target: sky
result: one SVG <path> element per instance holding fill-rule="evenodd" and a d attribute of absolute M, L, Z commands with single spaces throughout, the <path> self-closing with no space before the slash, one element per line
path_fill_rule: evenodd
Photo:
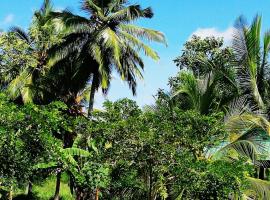
<path fill-rule="evenodd" d="M 145 64 L 144 76 L 144 80 L 138 80 L 137 96 L 133 96 L 126 83 L 122 82 L 119 77 L 115 75 L 108 95 L 105 97 L 99 92 L 96 96 L 94 107 L 101 108 L 105 98 L 113 101 L 122 98 L 127 97 L 135 100 L 141 106 L 153 104 L 155 100 L 154 97 L 159 88 L 168 90 L 168 81 L 169 77 L 176 75 L 178 70 L 172 60 L 182 53 L 181 52 L 184 43 L 194 34 L 204 37 L 210 36 L 223 37 L 227 44 L 232 39 L 233 26 L 235 21 L 240 15 L 244 15 L 247 19 L 250 22 L 256 14 L 262 15 L 263 19 L 263 31 L 270 29 L 270 0 L 137 0 L 132 2 L 140 4 L 144 7 L 151 6 L 155 14 L 153 19 L 136 22 L 142 26 L 158 30 L 164 33 L 167 40 L 168 46 L 157 44 L 150 44 L 159 53 L 160 59 L 157 63 L 143 56 Z M 43 0 L 0 0 L 0 29 L 6 30 L 12 26 L 19 26 L 25 29 L 29 26 L 34 11 L 40 8 Z M 67 8 L 78 14 L 81 12 L 79 8 L 81 0 L 52 0 L 55 9 L 60 10 Z"/>

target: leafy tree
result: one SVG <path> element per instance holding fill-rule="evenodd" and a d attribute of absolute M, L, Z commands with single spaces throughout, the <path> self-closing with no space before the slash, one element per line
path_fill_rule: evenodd
<path fill-rule="evenodd" d="M 236 74 L 233 65 L 234 56 L 230 47 L 223 47 L 223 39 L 210 38 L 202 39 L 194 35 L 190 41 L 186 42 L 182 55 L 175 60 L 175 63 L 180 67 L 180 71 L 178 75 L 170 79 L 169 84 L 172 87 L 170 92 L 174 98 L 173 102 L 184 109 L 194 109 L 203 114 L 205 114 L 222 111 L 226 108 L 231 100 L 238 96 L 238 84 L 236 81 Z M 182 69 L 186 68 L 187 72 Z"/>
<path fill-rule="evenodd" d="M 177 57 L 174 61 L 177 66 L 178 66 L 180 70 L 187 69 L 193 72 L 196 77 L 203 76 L 209 73 L 212 69 L 202 63 L 201 60 L 207 60 L 217 66 L 225 68 L 231 68 L 231 63 L 234 57 L 231 47 L 224 46 L 224 42 L 222 38 L 208 37 L 203 39 L 195 35 L 193 35 L 191 39 L 185 43 L 181 55 Z"/>
<path fill-rule="evenodd" d="M 34 171 L 33 166 L 36 163 L 47 160 L 47 157 L 53 156 L 58 146 L 61 146 L 61 140 L 55 139 L 54 135 L 59 133 L 60 130 L 67 128 L 64 118 L 62 117 L 61 110 L 65 107 L 60 103 L 56 103 L 49 105 L 46 107 L 41 107 L 33 105 L 18 106 L 14 103 L 10 103 L 8 98 L 2 93 L 0 95 L 0 110 L 1 114 L 0 119 L 0 135 L 1 139 L 0 146 L 0 152 L 1 164 L 0 166 L 1 188 L 10 191 L 10 196 L 12 193 L 12 189 L 16 186 L 22 186 L 32 179 Z"/>
<path fill-rule="evenodd" d="M 25 103 L 34 101 L 37 103 L 42 103 L 42 93 L 39 81 L 42 76 L 47 72 L 48 68 L 47 64 L 48 58 L 48 49 L 53 45 L 61 41 L 61 36 L 55 26 L 55 20 L 50 20 L 49 15 L 53 10 L 50 0 L 45 0 L 41 9 L 35 12 L 31 26 L 28 33 L 18 27 L 12 27 L 9 33 L 3 34 L 0 45 L 3 50 L 2 64 L 4 71 L 3 75 L 4 80 L 7 80 L 9 93 L 12 99 L 16 99 L 20 98 Z"/>
<path fill-rule="evenodd" d="M 212 164 L 206 158 L 207 150 L 218 145 L 222 138 L 226 138 L 226 134 L 222 126 L 222 116 L 218 115 L 207 116 L 201 115 L 193 111 L 184 112 L 178 109 L 168 112 L 168 104 L 167 106 L 161 102 L 154 109 L 148 109 L 145 113 L 140 110 L 135 103 L 127 99 L 123 99 L 114 103 L 108 101 L 104 105 L 104 111 L 97 111 L 93 113 L 93 117 L 94 121 L 87 126 L 87 134 L 81 134 L 78 144 L 81 148 L 85 148 L 97 154 L 91 159 L 93 163 L 107 164 L 110 169 L 110 181 L 109 188 L 99 187 L 102 197 L 109 198 L 119 199 L 123 198 L 128 199 L 148 198 L 146 199 L 165 198 L 174 198 L 178 196 L 185 187 L 183 195 L 187 198 L 195 198 L 199 199 L 208 192 L 210 187 L 214 189 L 211 197 L 223 197 L 227 195 L 231 192 L 236 192 L 245 187 L 243 175 L 251 168 L 245 168 L 242 161 L 235 163 L 225 161 L 216 168 L 218 172 L 218 167 L 224 170 L 230 166 L 232 170 L 239 164 L 239 171 L 230 175 L 215 174 L 214 171 L 204 174 L 206 168 L 214 168 L 218 162 Z M 207 180 L 209 184 L 207 188 L 201 187 Z M 226 183 L 226 176 L 231 178 L 231 182 Z M 189 182 L 187 177 L 194 178 L 194 182 Z M 192 173 L 192 177 L 190 170 L 198 170 L 198 173 Z M 217 182 L 219 185 L 215 191 L 214 186 Z M 80 122 L 80 127 L 86 127 Z M 200 185 L 198 179 L 202 180 Z M 197 163 L 195 166 L 191 163 Z M 187 182 L 181 182 L 185 179 Z M 239 184 L 239 180 L 243 181 Z M 194 191 L 197 191 L 196 196 Z"/>
<path fill-rule="evenodd" d="M 59 200 L 60 196 L 60 188 L 61 174 L 66 171 L 70 173 L 77 178 L 79 169 L 79 165 L 77 161 L 75 160 L 75 156 L 79 157 L 81 158 L 91 156 L 88 152 L 78 148 L 73 147 L 75 148 L 66 148 L 62 149 L 60 148 L 54 158 L 50 158 L 48 163 L 39 163 L 34 166 L 35 169 L 53 169 L 55 170 L 57 175 L 55 191 L 54 200 Z M 52 157 L 51 154 L 50 157 Z"/>
<path fill-rule="evenodd" d="M 158 54 L 140 40 L 141 38 L 153 41 L 165 43 L 164 35 L 160 32 L 154 30 L 141 27 L 131 24 L 136 20 L 143 18 L 153 18 L 153 13 L 151 8 L 142 9 L 139 5 L 127 5 L 127 1 L 106 1 L 86 0 L 82 2 L 82 9 L 89 14 L 89 18 L 75 15 L 68 11 L 60 13 L 55 13 L 51 16 L 61 18 L 66 26 L 70 31 L 65 38 L 64 42 L 50 51 L 57 56 L 58 60 L 64 58 L 77 51 L 78 57 L 79 71 L 83 71 L 87 76 L 80 80 L 85 85 L 91 78 L 91 86 L 89 102 L 89 115 L 93 108 L 94 96 L 96 90 L 101 87 L 105 93 L 109 87 L 113 70 L 119 73 L 122 79 L 128 83 L 134 94 L 136 87 L 136 77 L 142 78 L 141 70 L 143 69 L 144 65 L 142 60 L 138 53 L 142 49 L 146 55 L 156 60 L 159 58 Z"/>

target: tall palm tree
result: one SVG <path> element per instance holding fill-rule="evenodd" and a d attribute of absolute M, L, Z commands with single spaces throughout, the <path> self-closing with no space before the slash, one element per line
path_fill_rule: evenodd
<path fill-rule="evenodd" d="M 12 27 L 9 32 L 13 34 L 20 40 L 29 45 L 28 56 L 34 56 L 37 62 L 31 65 L 22 66 L 20 71 L 14 79 L 10 83 L 8 87 L 9 93 L 11 97 L 15 99 L 21 96 L 24 103 L 33 101 L 36 94 L 38 92 L 37 87 L 37 80 L 42 74 L 46 72 L 48 56 L 48 50 L 51 46 L 59 41 L 60 35 L 57 35 L 57 31 L 54 27 L 54 23 L 49 17 L 49 15 L 53 10 L 50 0 L 45 0 L 40 10 L 36 11 L 34 15 L 33 21 L 29 30 L 29 32 L 25 32 L 25 31 L 18 27 Z"/>
<path fill-rule="evenodd" d="M 145 54 L 155 60 L 159 59 L 159 55 L 139 39 L 145 39 L 162 43 L 166 43 L 164 36 L 161 32 L 135 25 L 133 22 L 141 18 L 153 18 L 153 13 L 151 8 L 142 9 L 139 5 L 128 5 L 126 0 L 84 0 L 81 7 L 88 15 L 88 17 L 84 17 L 73 14 L 67 10 L 60 13 L 53 13 L 51 17 L 57 17 L 62 19 L 70 33 L 65 37 L 65 41 L 51 50 L 52 55 L 55 55 L 55 60 L 59 60 L 64 58 L 75 52 L 78 52 L 78 58 L 81 63 L 81 68 L 89 68 L 89 81 L 91 81 L 91 85 L 88 115 L 90 115 L 93 108 L 94 98 L 95 92 L 101 87 L 105 93 L 108 90 L 112 76 L 114 70 L 121 76 L 122 80 L 126 81 L 134 94 L 136 93 L 136 77 L 142 78 L 141 70 L 145 67 L 139 53 L 142 49 Z"/>
<path fill-rule="evenodd" d="M 256 16 L 250 26 L 247 26 L 243 17 L 239 18 L 236 23 L 236 30 L 234 35 L 233 46 L 234 52 L 236 56 L 237 65 L 239 82 L 241 89 L 242 87 L 243 92 L 249 94 L 251 98 L 260 109 L 265 109 L 265 103 L 268 96 L 267 92 L 269 88 L 267 73 L 269 72 L 268 57 L 269 52 L 270 48 L 270 32 L 268 31 L 265 33 L 263 39 L 261 39 L 261 24 L 262 20 L 261 16 Z"/>

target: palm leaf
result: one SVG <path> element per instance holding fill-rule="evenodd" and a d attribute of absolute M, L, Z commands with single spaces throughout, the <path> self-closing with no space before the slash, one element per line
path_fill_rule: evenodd
<path fill-rule="evenodd" d="M 126 32 L 132 35 L 142 39 L 148 39 L 149 41 L 153 41 L 165 44 L 166 46 L 167 44 L 164 34 L 160 32 L 155 30 L 142 27 L 131 24 L 121 24 L 120 26 L 121 30 Z"/>
<path fill-rule="evenodd" d="M 143 50 L 145 54 L 145 55 L 150 57 L 154 60 L 159 60 L 159 56 L 158 56 L 157 52 L 153 51 L 150 47 L 145 44 L 137 38 L 130 34 L 126 32 L 121 31 L 123 32 L 119 33 L 127 40 L 127 42 L 131 43 L 136 48 L 139 50 Z"/>
<path fill-rule="evenodd" d="M 149 7 L 145 9 L 142 9 L 140 5 L 131 5 L 127 7 L 113 13 L 108 17 L 108 20 L 118 21 L 125 22 L 130 22 L 135 20 L 139 18 L 151 18 L 153 17 L 153 13 L 151 8 Z"/>
<path fill-rule="evenodd" d="M 33 94 L 30 87 L 32 83 L 32 71 L 28 71 L 31 69 L 27 68 L 21 72 L 17 77 L 10 82 L 7 89 L 9 94 L 12 99 L 15 99 L 21 95 L 22 95 L 23 99 L 25 103 L 30 102 L 32 102 L 33 97 L 32 94 Z"/>
<path fill-rule="evenodd" d="M 248 196 L 253 196 L 253 197 L 261 199 L 268 199 L 270 196 L 270 182 L 250 177 L 248 177 L 246 178 L 250 185 L 250 189 L 245 192 L 248 193 Z M 253 191 L 253 192 L 250 192 L 250 190 Z M 249 194 L 251 193 L 251 195 Z"/>
<path fill-rule="evenodd" d="M 15 33 L 15 34 L 19 39 L 24 40 L 27 44 L 31 45 L 31 40 L 28 34 L 29 33 L 27 33 L 22 29 L 19 27 L 11 27 L 9 31 L 9 32 L 14 33 Z"/>

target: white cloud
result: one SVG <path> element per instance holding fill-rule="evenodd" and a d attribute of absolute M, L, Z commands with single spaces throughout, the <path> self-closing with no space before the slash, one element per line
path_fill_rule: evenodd
<path fill-rule="evenodd" d="M 9 14 L 3 19 L 2 24 L 6 24 L 4 25 L 12 23 L 14 19 L 14 15 L 13 14 Z"/>
<path fill-rule="evenodd" d="M 63 12 L 61 11 L 66 10 L 62 7 L 56 7 L 55 10 L 57 12 Z"/>
<path fill-rule="evenodd" d="M 221 31 L 218 29 L 213 27 L 211 28 L 199 28 L 194 32 L 191 34 L 190 39 L 192 35 L 196 35 L 201 37 L 204 38 L 211 36 L 217 37 L 221 37 L 223 38 L 225 43 L 229 43 L 233 38 L 234 27 L 230 27 L 223 31 Z"/>

